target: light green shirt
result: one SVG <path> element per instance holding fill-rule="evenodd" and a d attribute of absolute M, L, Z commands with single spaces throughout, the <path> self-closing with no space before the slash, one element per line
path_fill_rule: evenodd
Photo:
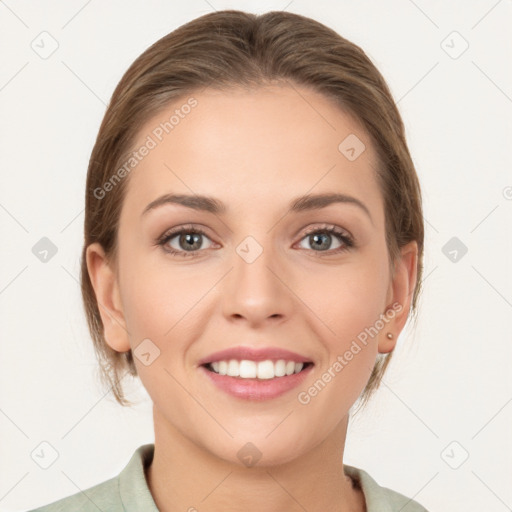
<path fill-rule="evenodd" d="M 159 512 L 147 484 L 144 471 L 152 462 L 154 450 L 154 444 L 147 444 L 139 447 L 133 454 L 130 460 L 119 475 L 85 490 L 28 512 Z M 344 465 L 345 473 L 354 479 L 363 491 L 365 497 L 367 512 L 428 512 L 423 506 L 399 493 L 387 488 L 379 486 L 375 480 L 365 471 L 355 467 Z"/>

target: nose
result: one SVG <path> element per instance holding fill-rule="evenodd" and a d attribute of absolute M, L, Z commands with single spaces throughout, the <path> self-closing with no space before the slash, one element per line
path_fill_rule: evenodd
<path fill-rule="evenodd" d="M 279 258 L 269 247 L 264 247 L 253 239 L 249 240 L 239 245 L 233 255 L 232 262 L 233 268 L 226 277 L 223 284 L 223 311 L 226 318 L 232 322 L 246 322 L 248 326 L 253 328 L 262 326 L 266 323 L 280 323 L 285 321 L 290 317 L 293 306 L 293 294 L 290 290 L 289 273 L 285 270 L 286 266 L 283 256 Z"/>

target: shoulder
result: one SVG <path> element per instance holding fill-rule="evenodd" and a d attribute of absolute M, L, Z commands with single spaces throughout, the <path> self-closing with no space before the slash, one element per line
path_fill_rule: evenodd
<path fill-rule="evenodd" d="M 367 512 L 428 512 L 428 510 L 415 500 L 389 488 L 380 486 L 366 471 L 349 465 L 344 465 L 345 473 L 353 479 L 362 490 L 366 501 Z"/>
<path fill-rule="evenodd" d="M 131 458 L 119 475 L 67 497 L 28 512 L 96 512 L 100 510 L 112 512 L 134 512 L 142 510 L 149 512 L 158 512 L 146 482 L 145 469 L 152 461 L 154 450 L 154 444 L 145 444 L 136 449 Z"/>
<path fill-rule="evenodd" d="M 119 492 L 119 476 L 116 477 L 98 484 L 83 491 L 77 493 L 36 509 L 29 512 L 85 512 L 102 510 L 117 511 L 124 511 Z"/>

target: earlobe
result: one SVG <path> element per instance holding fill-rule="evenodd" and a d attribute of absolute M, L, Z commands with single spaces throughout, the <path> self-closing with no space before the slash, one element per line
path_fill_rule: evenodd
<path fill-rule="evenodd" d="M 125 352 L 130 350 L 129 338 L 124 317 L 116 274 L 109 264 L 102 246 L 98 243 L 93 243 L 87 247 L 86 256 L 87 268 L 92 285 L 94 289 L 103 326 L 103 332 L 106 341 L 111 348 L 119 352 Z"/>
<path fill-rule="evenodd" d="M 390 284 L 388 296 L 390 300 L 384 315 L 388 317 L 389 321 L 379 337 L 378 349 L 379 353 L 389 353 L 395 348 L 399 334 L 404 327 L 408 317 L 416 284 L 417 273 L 418 247 L 416 241 L 412 241 L 401 248 L 401 253 L 398 259 L 395 263 L 395 271 L 394 276 Z"/>
<path fill-rule="evenodd" d="M 379 339 L 378 348 L 379 353 L 388 353 L 392 351 L 396 345 L 397 341 L 397 337 L 390 330 L 386 330 L 385 334 L 383 339 Z"/>

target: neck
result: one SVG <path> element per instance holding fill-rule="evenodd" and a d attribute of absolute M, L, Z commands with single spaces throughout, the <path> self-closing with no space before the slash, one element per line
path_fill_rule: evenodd
<path fill-rule="evenodd" d="M 146 471 L 146 478 L 155 503 L 161 512 L 170 512 L 178 510 L 204 510 L 229 512 L 233 511 L 256 512 L 263 510 L 270 512 L 290 511 L 327 512 L 365 512 L 364 497 L 361 490 L 354 488 L 351 479 L 343 472 L 343 454 L 348 422 L 348 417 L 344 418 L 327 439 L 310 451 L 284 464 L 279 465 L 246 467 L 218 458 L 180 433 L 165 421 L 154 407 L 155 447 L 153 461 Z"/>

